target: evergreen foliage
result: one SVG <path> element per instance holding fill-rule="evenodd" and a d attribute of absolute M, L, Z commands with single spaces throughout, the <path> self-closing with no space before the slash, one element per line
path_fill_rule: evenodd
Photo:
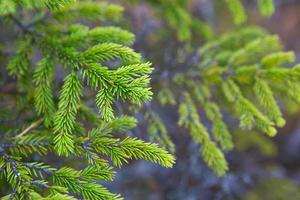
<path fill-rule="evenodd" d="M 290 85 L 295 89 L 299 83 L 299 66 L 295 64 L 295 55 L 291 52 L 285 52 L 278 37 L 270 34 L 260 28 L 254 27 L 246 27 L 230 33 L 226 33 L 216 40 L 208 43 L 199 49 L 199 54 L 201 58 L 201 62 L 196 66 L 176 75 L 169 80 L 170 84 L 163 80 L 164 84 L 167 85 L 157 96 L 158 101 L 164 106 L 167 102 L 173 106 L 178 106 L 179 119 L 178 124 L 188 129 L 194 141 L 200 144 L 201 148 L 200 150 L 204 161 L 219 175 L 224 175 L 229 168 L 222 151 L 232 150 L 233 146 L 232 135 L 230 132 L 226 122 L 223 118 L 223 113 L 239 119 L 240 128 L 244 130 L 258 130 L 272 137 L 277 133 L 276 128 L 284 126 L 285 122 L 279 107 L 278 103 L 280 97 L 284 102 L 294 101 L 299 102 L 296 98 L 299 94 L 297 90 L 287 90 L 286 85 Z M 252 138 L 244 136 L 243 141 L 247 140 L 251 145 Z M 184 90 L 184 95 L 179 94 Z M 205 122 L 200 119 L 204 118 Z"/>
<path fill-rule="evenodd" d="M 130 47 L 134 42 L 136 36 L 128 31 L 112 25 L 122 17 L 123 8 L 117 5 L 102 3 L 95 1 L 53 0 L 0 0 L 0 26 L 9 25 L 17 35 L 10 49 L 14 49 L 7 63 L 7 71 L 16 81 L 17 88 L 15 94 L 9 95 L 13 102 L 1 116 L 7 124 L 1 125 L 0 160 L 0 181 L 7 185 L 7 195 L 2 199 L 117 199 L 122 199 L 121 195 L 113 193 L 100 184 L 104 181 L 113 181 L 115 174 L 115 168 L 119 168 L 134 159 L 142 159 L 167 167 L 172 167 L 176 159 L 168 151 L 175 153 L 175 148 L 163 118 L 150 101 L 153 95 L 150 85 L 150 76 L 153 70 L 151 63 L 146 61 Z M 178 112 L 178 126 L 188 131 L 191 137 L 199 146 L 199 151 L 204 162 L 219 176 L 225 175 L 229 168 L 225 154 L 236 146 L 242 151 L 253 145 L 267 155 L 271 155 L 276 151 L 274 146 L 258 132 L 262 132 L 271 137 L 276 135 L 278 127 L 283 127 L 285 123 L 279 102 L 285 105 L 293 101 L 299 103 L 300 66 L 295 64 L 295 56 L 293 52 L 286 52 L 279 38 L 257 27 L 238 26 L 231 32 L 216 36 L 212 27 L 204 20 L 196 19 L 189 13 L 187 0 L 168 1 L 152 0 L 150 2 L 172 29 L 177 29 L 176 36 L 179 41 L 187 43 L 193 39 L 194 34 L 200 34 L 204 40 L 204 44 L 195 43 L 199 59 L 195 65 L 158 80 L 158 92 L 154 96 L 154 101 L 158 101 L 161 106 L 169 106 Z M 142 113 L 142 119 L 145 123 L 150 142 L 125 134 L 137 126 L 137 120 L 122 113 L 119 108 L 120 104 L 133 111 Z M 242 0 L 224 0 L 235 24 L 240 25 L 246 22 L 247 17 Z M 262 15 L 271 16 L 274 11 L 273 0 L 257 0 L 258 7 Z M 233 133 L 228 121 L 239 121 L 239 126 L 247 135 Z M 100 21 L 107 25 L 91 28 L 82 22 Z M 191 52 L 190 46 L 182 50 Z M 56 162 L 48 162 L 50 156 Z"/>
<path fill-rule="evenodd" d="M 166 23 L 177 33 L 177 36 L 180 41 L 186 42 L 190 41 L 194 38 L 200 36 L 206 40 L 210 40 L 216 37 L 215 36 L 212 26 L 204 20 L 200 19 L 191 12 L 192 1 L 186 0 L 148 0 L 155 8 L 159 14 L 159 19 L 165 19 Z M 240 25 L 245 24 L 248 18 L 244 5 L 248 1 L 242 0 L 211 0 L 210 4 L 225 4 L 226 9 L 226 13 L 230 13 L 232 17 L 235 24 Z M 256 1 L 258 9 L 263 16 L 269 17 L 273 14 L 275 10 L 275 6 L 273 0 L 258 0 Z"/>
<path fill-rule="evenodd" d="M 244 132 L 236 131 L 238 132 L 233 132 L 233 137 L 236 149 L 241 152 L 249 151 L 253 149 L 258 150 L 260 154 L 266 157 L 271 157 L 276 155 L 278 151 L 277 147 L 272 140 L 264 135 L 257 132 L 252 131 L 248 132 L 242 131 Z"/>
<path fill-rule="evenodd" d="M 15 101 L 21 104 L 22 109 L 29 109 L 29 113 L 23 116 L 21 122 L 25 126 L 20 128 L 8 127 L 5 136 L 1 136 L 0 151 L 0 175 L 2 181 L 9 186 L 7 194 L 3 199 L 82 199 L 123 199 L 120 195 L 111 192 L 99 183 L 103 181 L 112 181 L 115 175 L 114 167 L 119 167 L 133 159 L 143 159 L 170 168 L 174 163 L 174 157 L 156 144 L 146 142 L 135 137 L 129 137 L 124 134 L 136 126 L 137 122 L 134 118 L 127 116 L 116 116 L 114 110 L 114 102 L 123 101 L 139 105 L 151 99 L 152 94 L 149 84 L 149 76 L 152 71 L 151 63 L 143 61 L 141 55 L 129 47 L 134 41 L 134 35 L 122 28 L 111 26 L 102 26 L 91 29 L 87 26 L 77 23 L 84 19 L 111 21 L 117 21 L 123 13 L 120 6 L 89 1 L 81 1 L 77 2 L 66 0 L 40 0 L 36 1 L 28 0 L 9 1 L 1 0 L 0 5 L 0 14 L 5 23 L 13 26 L 18 32 L 15 54 L 10 58 L 7 67 L 9 74 L 17 79 L 19 98 L 23 98 L 23 102 Z M 93 108 L 84 97 L 94 90 L 96 94 L 94 98 L 100 114 L 95 113 Z M 43 156 L 53 154 L 62 163 L 51 167 Z M 19 12 L 30 14 L 28 18 L 21 20 Z M 61 86 L 61 76 L 57 76 L 57 70 L 64 78 Z M 15 110 L 19 115 L 21 110 Z M 68 163 L 73 163 L 69 168 Z"/>
<path fill-rule="evenodd" d="M 250 192 L 246 195 L 245 199 L 248 200 L 270 199 L 273 199 L 284 200 L 290 197 L 291 195 L 295 199 L 299 199 L 300 197 L 299 187 L 296 182 L 288 180 L 289 179 L 271 178 L 265 178 L 257 184 L 257 186 Z M 276 188 L 276 190 L 273 189 Z"/>

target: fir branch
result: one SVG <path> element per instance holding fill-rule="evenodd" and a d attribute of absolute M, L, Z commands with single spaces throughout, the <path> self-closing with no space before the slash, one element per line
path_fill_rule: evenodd
<path fill-rule="evenodd" d="M 76 114 L 78 110 L 78 107 L 80 103 L 80 98 L 82 91 L 82 86 L 79 78 L 75 72 L 73 72 L 67 76 L 64 83 L 61 93 L 58 107 L 58 111 L 55 116 L 54 121 L 54 129 L 56 136 L 54 139 L 55 148 L 59 155 L 68 155 L 74 151 L 73 134 L 72 132 L 74 131 Z"/>

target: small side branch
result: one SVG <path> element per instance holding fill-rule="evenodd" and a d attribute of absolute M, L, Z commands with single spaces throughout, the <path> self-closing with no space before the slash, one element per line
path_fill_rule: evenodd
<path fill-rule="evenodd" d="M 14 137 L 14 139 L 20 138 L 29 132 L 33 129 L 40 125 L 42 123 L 43 119 L 41 119 L 39 120 L 35 122 L 34 122 L 19 134 Z"/>

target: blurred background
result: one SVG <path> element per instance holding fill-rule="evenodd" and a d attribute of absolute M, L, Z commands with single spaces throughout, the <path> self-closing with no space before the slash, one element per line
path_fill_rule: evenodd
<path fill-rule="evenodd" d="M 226 154 L 231 169 L 225 177 L 218 177 L 203 163 L 199 152 L 199 148 L 191 139 L 186 131 L 174 126 L 177 122 L 176 110 L 166 107 L 162 108 L 156 107 L 167 127 L 176 148 L 177 163 L 173 169 L 165 169 L 143 161 L 136 161 L 129 164 L 118 172 L 116 180 L 107 186 L 113 191 L 123 194 L 126 200 L 221 200 L 225 199 L 268 200 L 300 199 L 300 113 L 298 108 L 293 107 L 286 109 L 284 113 L 287 123 L 285 127 L 279 130 L 279 134 L 273 139 L 261 138 L 252 144 L 245 143 L 237 137 L 234 150 Z M 181 42 L 176 39 L 178 29 L 167 26 L 163 15 L 159 15 L 150 1 L 136 1 L 136 5 L 130 2 L 117 0 L 112 2 L 120 3 L 125 6 L 126 17 L 130 19 L 127 26 L 138 36 L 134 48 L 143 53 L 145 57 L 154 63 L 155 71 L 152 84 L 155 90 L 156 80 L 164 79 L 164 76 L 157 78 L 157 75 L 175 71 L 183 65 L 187 68 L 189 63 L 199 59 L 189 55 L 188 60 L 181 50 L 187 48 L 185 42 Z M 297 61 L 300 61 L 300 0 L 276 0 L 276 13 L 270 18 L 262 17 L 259 13 L 254 0 L 247 0 L 245 4 L 249 18 L 247 24 L 262 26 L 272 33 L 278 34 L 285 46 L 286 50 L 294 51 L 297 56 Z M 192 0 L 189 5 L 191 14 L 210 23 L 217 34 L 225 32 L 234 27 L 231 16 L 228 11 L 218 0 Z M 145 138 L 147 134 L 140 134 L 144 130 L 143 125 L 135 132 L 140 137 Z M 236 135 L 243 134 L 233 126 L 231 130 Z M 188 48 L 193 48 L 192 41 Z M 157 106 L 154 101 L 151 106 Z M 201 40 L 201 36 L 195 40 Z M 170 33 L 164 35 L 165 31 Z"/>

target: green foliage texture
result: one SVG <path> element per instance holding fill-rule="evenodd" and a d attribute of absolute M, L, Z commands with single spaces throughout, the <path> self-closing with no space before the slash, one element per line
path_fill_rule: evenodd
<path fill-rule="evenodd" d="M 122 199 L 121 195 L 113 193 L 101 185 L 103 181 L 112 181 L 115 175 L 115 170 L 134 159 L 143 159 L 167 167 L 172 167 L 175 161 L 174 156 L 167 151 L 175 153 L 175 148 L 162 117 L 149 103 L 153 95 L 150 85 L 150 76 L 153 70 L 152 64 L 131 48 L 135 38 L 133 33 L 114 25 L 122 19 L 122 6 L 95 1 L 53 0 L 0 0 L 0 27 L 10 26 L 15 34 L 13 42 L 1 45 L 1 51 L 6 48 L 12 51 L 6 65 L 7 72 L 16 82 L 16 92 L 7 96 L 12 102 L 0 113 L 5 125 L 1 125 L 0 160 L 0 184 L 7 185 L 8 194 L 2 199 L 43 199 L 47 200 L 96 199 Z M 233 31 L 217 36 L 208 22 L 196 18 L 188 12 L 189 0 L 168 1 L 152 0 L 149 3 L 172 29 L 176 29 L 176 40 L 188 43 L 198 34 L 202 35 L 204 42 L 195 44 L 200 60 L 197 64 L 159 81 L 159 88 L 153 99 L 163 106 L 170 106 L 178 111 L 178 126 L 188 131 L 191 137 L 199 146 L 202 159 L 217 175 L 225 175 L 229 168 L 224 152 L 231 150 L 236 142 L 238 148 L 245 149 L 252 145 L 269 155 L 273 154 L 275 147 L 257 133 L 251 136 L 249 132 L 261 132 L 270 137 L 276 136 L 276 128 L 284 126 L 285 122 L 278 101 L 284 105 L 300 101 L 300 66 L 295 63 L 295 56 L 293 52 L 286 52 L 279 38 L 258 27 L 241 26 L 248 18 L 241 0 L 224 0 L 236 26 Z M 119 104 L 142 112 L 150 142 L 129 135 L 130 131 L 137 126 L 137 119 L 126 115 L 121 115 L 117 110 Z M 256 0 L 261 14 L 270 17 L 274 11 L 273 0 Z M 248 135 L 244 137 L 240 134 L 232 134 L 228 120 L 239 122 L 239 126 Z M 91 27 L 85 23 L 100 22 L 101 26 Z M 244 139 L 234 141 L 233 137 Z"/>
<path fill-rule="evenodd" d="M 85 20 L 111 22 L 117 21 L 121 18 L 123 8 L 117 5 L 88 1 L 77 2 L 66 0 L 20 0 L 12 1 L 0 0 L 0 14 L 5 23 L 14 25 L 18 35 L 15 44 L 15 52 L 8 61 L 7 70 L 10 75 L 17 80 L 17 89 L 18 93 L 16 101 L 19 106 L 15 111 L 20 114 L 25 107 L 33 108 L 22 119 L 23 127 L 5 127 L 6 134 L 0 144 L 0 173 L 3 184 L 9 186 L 9 193 L 2 199 L 67 199 L 123 199 L 119 194 L 114 194 L 100 184 L 104 181 L 112 181 L 115 175 L 115 170 L 133 159 L 143 159 L 170 168 L 174 163 L 175 158 L 164 149 L 153 143 L 149 143 L 134 137 L 129 137 L 126 133 L 136 126 L 137 121 L 133 118 L 128 116 L 116 116 L 113 107 L 114 101 L 122 101 L 138 105 L 151 99 L 152 93 L 149 84 L 149 76 L 152 71 L 151 63 L 143 60 L 140 54 L 134 51 L 130 46 L 134 40 L 134 35 L 126 30 L 111 25 L 95 27 L 91 29 L 79 22 Z M 88 103 L 85 97 L 92 94 L 92 90 L 96 92 L 94 98 L 99 111 L 98 114 Z M 43 157 L 50 154 L 63 164 L 51 167 Z M 20 20 L 21 15 L 25 16 L 25 20 Z M 63 76 L 58 78 L 57 71 Z M 64 82 L 60 86 L 60 78 Z M 34 12 L 34 16 L 27 15 Z"/>

